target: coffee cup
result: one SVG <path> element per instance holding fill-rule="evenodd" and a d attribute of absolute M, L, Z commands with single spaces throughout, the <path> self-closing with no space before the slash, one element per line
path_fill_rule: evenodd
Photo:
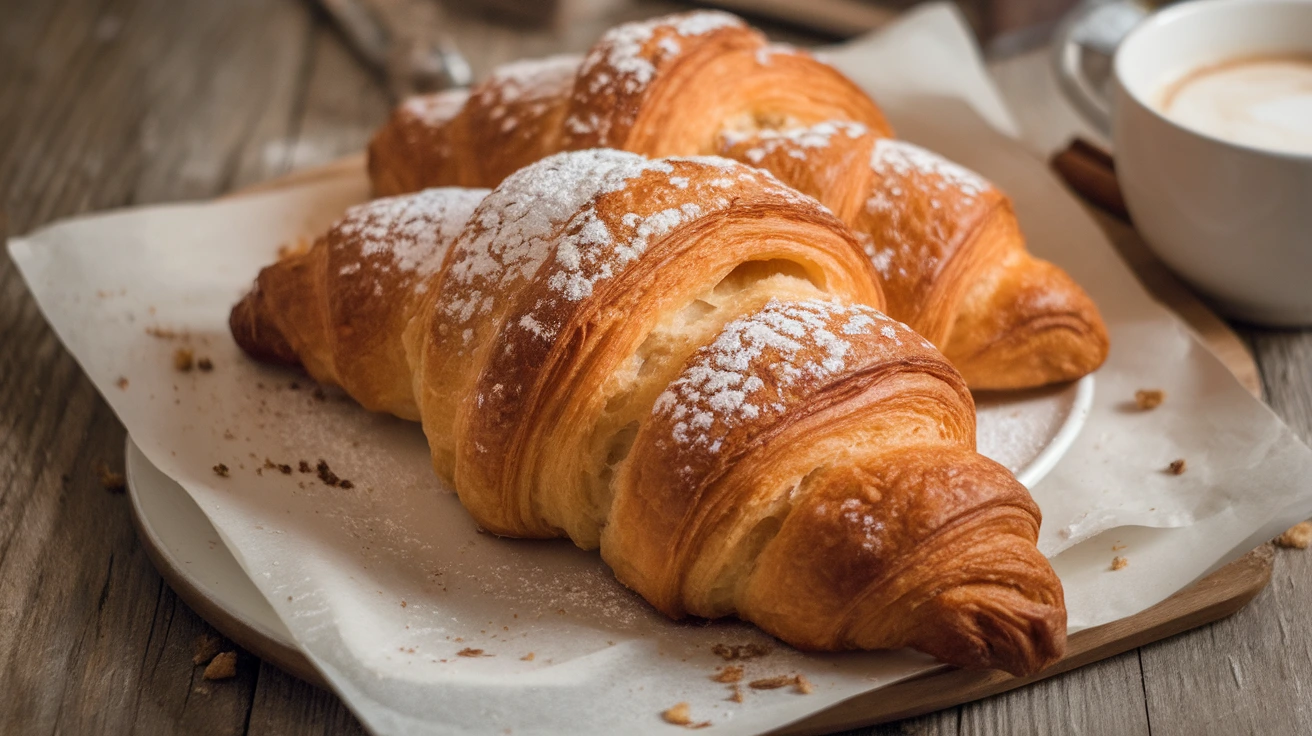
<path fill-rule="evenodd" d="M 1312 3 L 1307 0 L 1191 0 L 1157 12 L 1133 28 L 1119 44 L 1112 59 L 1109 115 L 1088 80 L 1063 85 L 1094 124 L 1109 127 L 1114 146 L 1118 182 L 1135 225 L 1157 256 L 1229 316 L 1256 323 L 1286 326 L 1312 325 L 1312 82 Z M 1068 64 L 1063 70 L 1069 77 L 1080 73 Z"/>

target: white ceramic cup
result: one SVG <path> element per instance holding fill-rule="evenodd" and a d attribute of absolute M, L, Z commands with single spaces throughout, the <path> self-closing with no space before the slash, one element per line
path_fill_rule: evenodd
<path fill-rule="evenodd" d="M 1312 55 L 1312 0 L 1191 0 L 1156 13 L 1130 31 L 1118 47 L 1113 60 L 1110 122 L 1119 183 L 1135 225 L 1159 257 L 1228 315 L 1251 322 L 1285 326 L 1312 325 L 1312 155 L 1255 148 L 1190 130 L 1161 115 L 1154 107 L 1164 87 L 1193 70 L 1237 58 L 1281 54 Z M 1080 109 L 1097 117 L 1097 104 L 1085 99 Z"/>

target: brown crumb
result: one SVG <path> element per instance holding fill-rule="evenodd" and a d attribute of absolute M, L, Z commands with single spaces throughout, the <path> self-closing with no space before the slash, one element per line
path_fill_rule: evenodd
<path fill-rule="evenodd" d="M 198 666 L 207 664 L 221 652 L 225 645 L 224 640 L 220 637 L 206 633 L 196 637 L 193 644 L 193 664 Z"/>
<path fill-rule="evenodd" d="M 349 490 L 354 487 L 353 483 L 349 480 L 341 480 L 339 483 L 339 487 L 343 489 Z"/>
<path fill-rule="evenodd" d="M 729 701 L 737 703 L 743 703 L 743 696 L 741 688 L 737 684 L 733 684 L 731 694 L 728 699 Z"/>
<path fill-rule="evenodd" d="M 764 656 L 770 653 L 770 647 L 754 644 L 730 645 L 720 643 L 713 646 L 711 651 L 726 661 L 746 660 Z"/>
<path fill-rule="evenodd" d="M 407 607 L 407 603 L 404 599 L 400 601 L 400 606 L 403 608 Z"/>
<path fill-rule="evenodd" d="M 712 681 L 723 683 L 735 683 L 740 681 L 743 676 L 743 668 L 740 666 L 729 665 L 719 668 L 715 674 L 711 676 Z"/>
<path fill-rule="evenodd" d="M 1118 571 L 1128 566 L 1128 559 L 1122 556 L 1115 556 L 1111 564 L 1111 571 Z"/>
<path fill-rule="evenodd" d="M 299 472 L 304 473 L 309 473 L 313 472 L 313 469 L 306 460 L 300 460 L 299 463 Z"/>
<path fill-rule="evenodd" d="M 185 348 L 178 348 L 175 352 L 173 358 L 174 369 L 181 372 L 188 372 L 192 370 L 193 366 L 193 354 L 192 350 Z"/>
<path fill-rule="evenodd" d="M 126 390 L 129 386 L 129 379 L 121 375 L 116 382 L 116 386 L 121 390 Z"/>
<path fill-rule="evenodd" d="M 487 654 L 481 649 L 467 647 L 457 652 L 457 655 L 463 657 L 479 657 L 492 656 L 494 655 Z"/>
<path fill-rule="evenodd" d="M 159 339 L 171 340 L 180 336 L 173 330 L 156 326 L 152 326 L 145 329 L 146 334 Z"/>
<path fill-rule="evenodd" d="M 1145 411 L 1153 409 L 1161 405 L 1165 397 L 1164 391 L 1157 389 L 1142 389 L 1135 392 L 1135 402 L 1139 409 Z"/>
<path fill-rule="evenodd" d="M 691 726 L 693 722 L 690 713 L 690 708 L 688 702 L 680 702 L 661 713 L 661 716 L 664 721 L 673 725 L 686 726 Z"/>
<path fill-rule="evenodd" d="M 1292 527 L 1274 540 L 1276 545 L 1284 548 L 1305 550 L 1312 546 L 1312 522 L 1304 521 Z"/>
<path fill-rule="evenodd" d="M 755 680 L 749 683 L 749 687 L 760 690 L 767 690 L 780 688 L 796 684 L 798 677 L 790 675 L 781 675 L 773 677 Z"/>
<path fill-rule="evenodd" d="M 219 463 L 212 467 L 214 473 L 220 477 L 229 477 L 229 467 L 222 463 Z"/>
<path fill-rule="evenodd" d="M 312 397 L 317 400 L 322 401 L 326 400 L 326 395 L 321 387 L 316 387 L 312 393 Z"/>
<path fill-rule="evenodd" d="M 1183 459 L 1177 459 L 1170 463 L 1167 468 L 1167 472 L 1172 475 L 1180 475 L 1184 473 L 1186 469 L 1186 461 Z"/>
<path fill-rule="evenodd" d="M 349 481 L 345 481 L 337 476 L 329 467 L 327 463 L 324 459 L 319 459 L 316 468 L 319 479 L 326 485 L 333 487 L 342 487 L 349 488 L 353 487 Z"/>
<path fill-rule="evenodd" d="M 197 368 L 203 372 L 209 372 L 213 370 L 213 364 L 210 358 L 206 357 L 201 357 L 197 363 Z"/>
<path fill-rule="evenodd" d="M 535 657 L 535 652 L 528 652 L 525 656 L 521 657 L 521 661 L 534 661 Z"/>
<path fill-rule="evenodd" d="M 96 471 L 102 486 L 105 490 L 114 493 L 120 493 L 124 491 L 126 486 L 124 475 L 110 469 L 108 465 L 102 461 L 97 464 Z"/>
<path fill-rule="evenodd" d="M 206 667 L 203 673 L 203 678 L 207 680 L 219 680 L 233 678 L 236 674 L 236 665 L 237 655 L 235 651 L 228 651 L 217 654 Z"/>
<path fill-rule="evenodd" d="M 802 674 L 798 674 L 795 679 L 795 685 L 797 693 L 806 695 L 813 693 L 813 687 L 809 680 Z"/>

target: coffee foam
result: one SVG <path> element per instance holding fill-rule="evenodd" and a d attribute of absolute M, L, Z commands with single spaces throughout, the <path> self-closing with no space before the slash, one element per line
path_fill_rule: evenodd
<path fill-rule="evenodd" d="M 1312 56 L 1291 56 L 1243 57 L 1196 69 L 1163 89 L 1157 109 L 1176 123 L 1202 133 L 1245 145 L 1287 153 L 1312 154 Z"/>

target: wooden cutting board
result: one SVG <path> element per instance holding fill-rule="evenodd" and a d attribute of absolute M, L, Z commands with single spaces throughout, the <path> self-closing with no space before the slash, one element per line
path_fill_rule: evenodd
<path fill-rule="evenodd" d="M 788 734 L 817 734 L 872 725 L 914 716 L 982 698 L 1029 684 L 1229 616 L 1251 601 L 1270 581 L 1274 554 L 1268 543 L 1233 562 L 1155 606 L 1133 616 L 1070 636 L 1067 655 L 1058 663 L 1036 675 L 1020 678 L 996 671 L 969 671 L 946 668 L 845 701 L 779 731 Z M 1246 388 L 1257 397 L 1262 396 L 1259 370 L 1245 343 L 1161 264 L 1127 223 L 1093 208 L 1089 210 L 1150 292 L 1181 316 Z M 299 652 L 289 650 L 265 639 L 225 613 L 164 561 L 168 558 L 153 547 L 149 535 L 139 534 L 150 557 L 179 596 L 217 629 L 253 653 L 302 678 L 321 685 L 318 675 Z M 360 170 L 364 164 L 364 155 L 358 155 L 249 187 L 229 196 L 235 197 L 271 191 Z"/>

